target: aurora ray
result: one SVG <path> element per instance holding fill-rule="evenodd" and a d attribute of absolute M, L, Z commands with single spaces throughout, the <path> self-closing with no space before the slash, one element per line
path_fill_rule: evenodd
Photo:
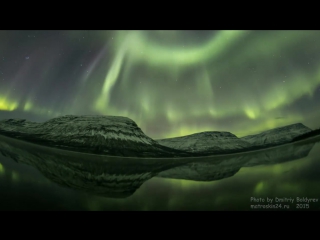
<path fill-rule="evenodd" d="M 20 119 L 32 113 L 39 120 L 67 114 L 98 114 L 127 116 L 135 121 L 148 136 L 155 138 L 174 137 L 207 130 L 228 131 L 240 136 L 301 121 L 312 129 L 318 127 L 320 95 L 320 72 L 318 68 L 320 61 L 318 42 L 320 38 L 320 31 L 0 31 L 0 117 L 9 117 L 19 113 Z"/>

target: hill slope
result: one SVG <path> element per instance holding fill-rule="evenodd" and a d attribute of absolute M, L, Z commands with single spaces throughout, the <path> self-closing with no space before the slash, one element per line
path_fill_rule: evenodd
<path fill-rule="evenodd" d="M 291 142 L 296 137 L 312 131 L 311 129 L 307 127 L 300 123 L 295 123 L 297 124 L 294 124 L 265 131 L 255 135 L 251 135 L 240 138 L 248 142 L 254 146 L 262 146 L 266 147 L 276 145 L 287 143 Z"/>
<path fill-rule="evenodd" d="M 164 139 L 156 140 L 159 144 L 175 149 L 195 153 L 208 153 L 206 154 L 215 153 L 221 153 L 228 152 L 237 151 L 248 148 L 252 145 L 247 142 L 240 139 L 234 135 L 228 132 L 208 131 L 210 132 L 206 132 L 198 133 L 186 136 L 173 138 Z"/>
<path fill-rule="evenodd" d="M 125 117 L 107 116 L 78 116 L 69 115 L 52 119 L 43 123 L 35 123 L 20 119 L 10 119 L 0 121 L 0 134 L 39 144 L 66 149 L 91 153 L 105 154 L 109 155 L 118 156 L 147 157 L 179 157 L 189 156 L 186 153 L 165 147 L 159 144 L 154 140 L 145 135 L 135 122 L 130 119 Z"/>

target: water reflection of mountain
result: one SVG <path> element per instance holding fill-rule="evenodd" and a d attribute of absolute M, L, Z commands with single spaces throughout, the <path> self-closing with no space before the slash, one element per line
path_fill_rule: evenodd
<path fill-rule="evenodd" d="M 214 162 L 212 159 L 202 159 L 196 162 L 189 163 L 184 165 L 169 169 L 158 174 L 158 177 L 176 179 L 180 179 L 200 181 L 210 181 L 223 179 L 234 175 L 243 167 L 251 167 L 259 165 L 267 165 L 291 161 L 303 158 L 307 156 L 315 144 L 315 142 L 303 142 L 281 146 L 264 150 L 246 153 L 247 154 L 236 154 L 220 157 L 216 157 Z"/>
<path fill-rule="evenodd" d="M 100 195 L 107 197 L 120 198 L 126 197 L 131 195 L 146 181 L 156 175 L 160 172 L 180 165 L 191 161 L 188 159 L 148 159 L 112 157 L 100 155 L 89 154 L 85 154 L 45 147 L 2 136 L 0 134 L 0 153 L 4 156 L 12 159 L 18 163 L 30 165 L 36 168 L 48 179 L 62 186 L 80 190 L 90 193 Z"/>
<path fill-rule="evenodd" d="M 62 186 L 87 192 L 93 194 L 115 198 L 123 198 L 131 195 L 146 181 L 155 176 L 164 178 L 179 179 L 185 179 L 199 181 L 208 181 L 217 180 L 232 176 L 238 172 L 241 167 L 250 167 L 265 164 L 272 164 L 284 162 L 306 157 L 309 153 L 317 140 L 310 140 L 265 150 L 258 151 L 244 154 L 235 154 L 227 156 L 221 156 L 197 158 L 174 158 L 170 159 L 134 158 L 109 157 L 90 154 L 83 154 L 44 147 L 1 136 L 0 137 L 0 153 L 5 156 L 12 159 L 17 162 L 30 165 L 36 168 L 48 179 Z"/>

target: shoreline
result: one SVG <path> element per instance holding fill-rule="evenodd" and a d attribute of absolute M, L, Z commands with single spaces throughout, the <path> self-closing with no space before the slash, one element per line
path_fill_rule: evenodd
<path fill-rule="evenodd" d="M 260 148 L 255 150 L 243 151 L 235 152 L 231 153 L 219 154 L 199 156 L 179 157 L 171 157 L 167 158 L 159 157 L 139 157 L 119 156 L 103 154 L 97 154 L 85 152 L 69 150 L 67 149 L 44 145 L 31 142 L 24 140 L 11 137 L 1 134 L 0 133 L 0 138 L 6 138 L 16 142 L 34 147 L 53 150 L 53 151 L 64 152 L 68 152 L 74 154 L 80 154 L 98 157 L 103 157 L 127 159 L 140 159 L 138 160 L 145 159 L 161 160 L 163 159 L 167 160 L 196 159 L 203 158 L 201 159 L 217 157 L 218 158 L 236 155 L 255 153 L 256 152 L 270 150 L 272 149 L 281 147 L 292 144 L 296 144 L 305 142 L 318 138 L 320 143 L 320 135 L 317 135 L 309 137 L 304 139 L 291 142 L 277 145 L 264 148 Z"/>

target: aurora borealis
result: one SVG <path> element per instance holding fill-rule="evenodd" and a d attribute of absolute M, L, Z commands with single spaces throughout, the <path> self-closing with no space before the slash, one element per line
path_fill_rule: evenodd
<path fill-rule="evenodd" d="M 163 31 L 42 31 L 0 31 L 0 118 L 16 117 L 39 121 L 66 114 L 96 114 L 125 116 L 133 119 L 147 135 L 153 138 L 175 137 L 208 130 L 229 131 L 239 136 L 245 135 L 284 125 L 300 122 L 311 128 L 318 128 L 320 115 L 320 31 Z"/>

